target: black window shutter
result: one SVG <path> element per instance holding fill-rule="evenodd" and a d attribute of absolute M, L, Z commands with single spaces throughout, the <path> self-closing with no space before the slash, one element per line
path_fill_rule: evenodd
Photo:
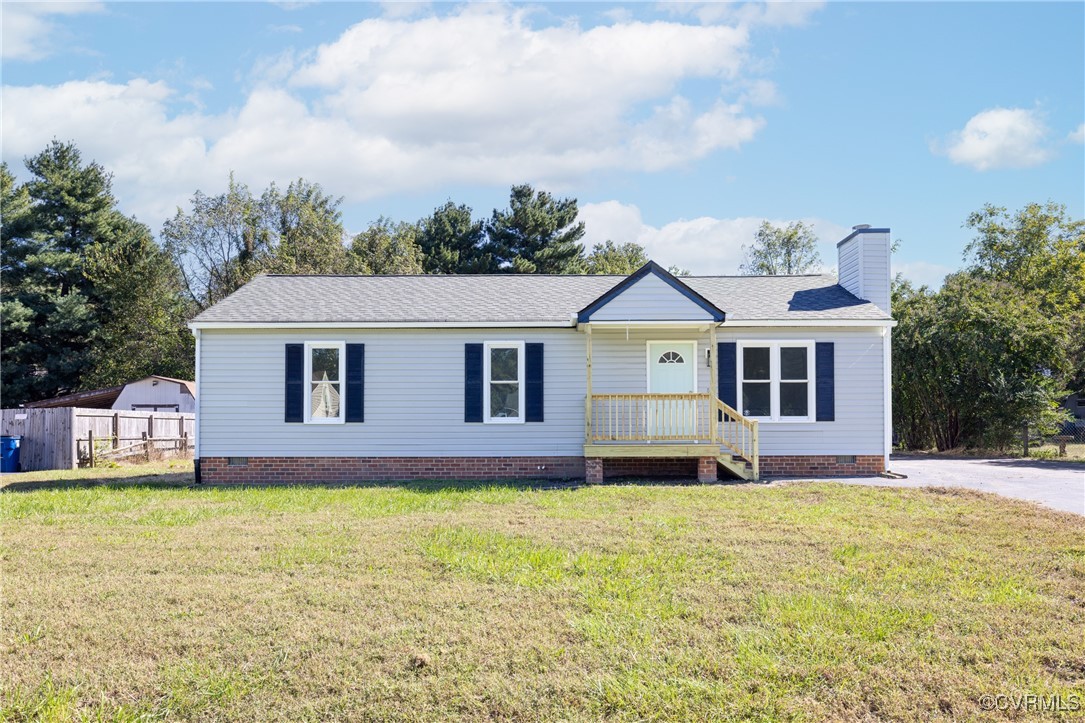
<path fill-rule="evenodd" d="M 737 342 L 719 342 L 717 353 L 718 391 L 719 399 L 733 408 L 738 409 L 737 394 Z"/>
<path fill-rule="evenodd" d="M 304 421 L 304 344 L 285 344 L 285 423 L 300 423 Z"/>
<path fill-rule="evenodd" d="M 464 389 L 465 403 L 464 422 L 482 423 L 483 419 L 483 344 L 477 343 L 467 343 L 465 347 L 465 384 Z"/>
<path fill-rule="evenodd" d="M 540 343 L 526 343 L 525 348 L 525 363 L 526 385 L 525 393 L 526 411 L 525 422 L 544 422 L 544 345 Z"/>
<path fill-rule="evenodd" d="M 359 423 L 364 422 L 364 379 L 365 357 L 365 344 L 346 344 L 345 372 L 346 376 L 345 392 L 346 396 L 345 413 L 345 421 L 349 423 L 354 422 Z"/>
<path fill-rule="evenodd" d="M 835 421 L 835 403 L 834 342 L 817 342 L 815 347 L 816 403 L 816 421 Z"/>

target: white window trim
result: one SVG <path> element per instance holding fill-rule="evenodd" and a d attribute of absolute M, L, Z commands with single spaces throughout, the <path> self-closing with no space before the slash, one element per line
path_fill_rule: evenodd
<path fill-rule="evenodd" d="M 691 388 L 695 394 L 698 388 L 698 343 L 696 339 L 682 340 L 684 339 L 674 339 L 670 340 L 646 340 L 646 392 L 651 394 L 651 374 L 654 358 L 654 354 L 652 350 L 652 345 L 683 344 L 692 344 L 693 348 L 691 368 Z"/>
<path fill-rule="evenodd" d="M 345 342 L 339 341 L 311 341 L 305 342 L 304 377 L 305 384 L 304 391 L 304 398 L 305 410 L 304 419 L 306 424 L 341 424 L 345 423 L 346 392 L 345 387 Z M 312 349 L 334 348 L 339 350 L 338 380 L 340 397 L 339 415 L 335 418 L 312 418 L 311 394 L 312 390 Z"/>
<path fill-rule="evenodd" d="M 803 424 L 816 422 L 816 393 L 815 342 L 811 340 L 748 340 L 737 342 L 737 361 L 736 365 L 737 389 L 736 401 L 739 411 L 742 411 L 744 365 L 744 348 L 770 348 L 770 373 L 768 381 L 770 385 L 770 416 L 753 416 L 749 418 L 766 423 L 798 423 Z M 801 417 L 780 417 L 779 408 L 780 372 L 780 347 L 806 347 L 807 354 L 808 415 Z"/>
<path fill-rule="evenodd" d="M 523 424 L 526 420 L 525 341 L 486 341 L 484 345 L 483 374 L 484 397 L 483 402 L 483 422 L 489 424 Z M 491 404 L 491 349 L 513 348 L 518 350 L 517 359 L 518 406 L 519 416 L 515 418 L 490 416 Z"/>

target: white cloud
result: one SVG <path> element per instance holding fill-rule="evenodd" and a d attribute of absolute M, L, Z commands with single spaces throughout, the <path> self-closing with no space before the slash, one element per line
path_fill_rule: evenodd
<path fill-rule="evenodd" d="M 411 0 L 393 0 L 386 2 L 380 2 L 383 16 L 387 18 L 395 18 L 400 19 L 410 17 L 424 13 L 431 8 L 432 3 L 428 2 L 415 2 Z"/>
<path fill-rule="evenodd" d="M 742 246 L 751 244 L 758 228 L 766 220 L 778 225 L 785 225 L 789 220 L 754 217 L 721 218 L 707 217 L 674 221 L 658 227 L 645 224 L 639 207 L 614 201 L 580 205 L 580 219 L 584 221 L 586 229 L 585 244 L 589 249 L 593 244 L 611 240 L 617 243 L 635 242 L 645 247 L 649 257 L 665 266 L 676 265 L 699 274 L 736 274 L 743 259 Z M 850 231 L 846 228 L 818 218 L 800 219 L 811 225 L 821 242 L 818 247 L 825 271 L 831 271 L 836 261 L 835 243 Z"/>
<path fill-rule="evenodd" d="M 763 25 L 768 26 L 800 26 L 805 24 L 814 13 L 824 7 L 824 2 L 812 0 L 772 0 L 768 2 L 750 2 L 660 3 L 659 8 L 677 15 L 693 15 L 703 23 L 729 22 L 747 26 Z"/>
<path fill-rule="evenodd" d="M 1085 123 L 1081 123 L 1075 131 L 1071 132 L 1068 136 L 1068 140 L 1075 143 L 1085 143 Z"/>
<path fill-rule="evenodd" d="M 215 132 L 215 120 L 197 115 L 168 117 L 165 103 L 175 94 L 167 85 L 138 79 L 122 85 L 101 81 L 77 81 L 55 86 L 5 87 L 3 93 L 5 112 L 2 121 L 5 154 L 15 160 L 38 152 L 53 138 L 74 139 L 86 158 L 97 160 L 115 175 L 126 209 L 153 223 L 162 220 L 203 181 L 207 160 L 205 137 Z"/>
<path fill-rule="evenodd" d="M 678 22 L 622 22 L 585 29 L 573 22 L 532 26 L 530 9 L 505 6 L 466 6 L 450 14 L 413 19 L 373 18 L 352 26 L 335 41 L 310 51 L 289 52 L 258 62 L 241 105 L 216 116 L 182 104 L 185 95 L 166 83 L 139 79 L 123 83 L 75 81 L 52 86 L 4 87 L 4 157 L 13 161 L 42 149 L 52 138 L 73 139 L 82 150 L 114 172 L 116 192 L 128 208 L 153 224 L 198 189 L 218 189 L 231 169 L 254 187 L 304 176 L 353 201 L 459 183 L 502 185 L 522 181 L 566 188 L 593 172 L 611 170 L 648 171 L 679 167 L 723 149 L 735 149 L 752 140 L 765 122 L 746 107 L 773 99 L 773 89 L 750 70 L 748 32 L 740 27 L 695 25 Z M 703 102 L 682 94 L 682 83 L 694 79 L 719 80 L 720 94 Z"/>
<path fill-rule="evenodd" d="M 64 35 L 52 18 L 60 16 L 99 12 L 103 10 L 103 5 L 99 3 L 81 2 L 22 3 L 0 2 L 0 24 L 2 28 L 2 59 L 30 61 L 41 59 L 51 55 Z"/>
<path fill-rule="evenodd" d="M 1020 108 L 993 108 L 978 113 L 967 122 L 964 129 L 951 135 L 944 148 L 938 144 L 932 145 L 932 151 L 948 156 L 952 162 L 984 171 L 1002 168 L 1024 168 L 1042 164 L 1052 158 L 1052 151 L 1045 146 L 1048 130 L 1038 112 Z"/>

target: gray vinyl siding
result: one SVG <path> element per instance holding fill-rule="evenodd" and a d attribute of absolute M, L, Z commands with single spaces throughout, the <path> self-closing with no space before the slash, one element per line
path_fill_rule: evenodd
<path fill-rule="evenodd" d="M 627 321 L 711 320 L 711 315 L 702 308 L 654 274 L 648 274 L 606 304 L 591 315 L 591 321 Z"/>
<path fill-rule="evenodd" d="M 859 298 L 864 298 L 861 288 L 860 278 L 861 274 L 859 244 L 860 236 L 856 236 L 842 245 L 838 251 L 838 277 L 840 286 Z"/>
<path fill-rule="evenodd" d="M 864 234 L 862 250 L 863 276 L 863 287 L 865 298 L 873 303 L 887 313 L 891 313 L 890 304 L 890 243 L 889 234 Z"/>
<path fill-rule="evenodd" d="M 200 414 L 201 456 L 576 456 L 583 455 L 585 376 L 584 335 L 570 330 L 335 330 L 202 331 L 201 343 Z M 464 423 L 464 343 L 516 340 L 545 343 L 545 422 L 526 424 Z M 346 425 L 284 423 L 285 343 L 328 340 L 365 344 L 365 422 Z"/>
<path fill-rule="evenodd" d="M 200 455 L 205 457 L 246 456 L 575 456 L 583 455 L 586 334 L 570 329 L 435 330 L 266 330 L 262 331 L 204 330 L 201 337 L 200 402 Z M 717 340 L 788 339 L 835 342 L 836 398 L 834 422 L 760 423 L 761 454 L 883 454 L 883 342 L 878 330 L 839 328 L 805 329 L 729 329 L 725 326 L 717 331 Z M 365 423 L 333 425 L 284 423 L 284 344 L 323 340 L 366 344 Z M 464 343 L 519 340 L 545 343 L 545 422 L 526 424 L 464 423 Z M 643 393 L 647 391 L 647 340 L 696 340 L 698 391 L 710 390 L 709 367 L 705 357 L 710 335 L 693 330 L 593 329 L 593 391 L 597 393 Z"/>
<path fill-rule="evenodd" d="M 884 386 L 883 341 L 879 330 L 838 328 L 834 329 L 780 329 L 756 330 L 722 329 L 716 333 L 719 341 L 764 340 L 801 340 L 834 343 L 835 369 L 835 420 L 831 422 L 763 422 L 759 423 L 761 455 L 853 455 L 884 454 Z"/>
<path fill-rule="evenodd" d="M 852 238 L 838 248 L 838 279 L 841 286 L 859 298 L 869 301 L 886 313 L 890 314 L 890 250 L 891 242 L 889 233 L 861 233 Z"/>
<path fill-rule="evenodd" d="M 647 381 L 648 368 L 647 341 L 697 341 L 697 392 L 708 392 L 710 375 L 704 351 L 709 346 L 709 335 L 692 330 L 685 331 L 632 329 L 627 332 L 623 329 L 604 330 L 597 328 L 593 330 L 593 370 L 592 389 L 595 394 L 647 393 Z"/>

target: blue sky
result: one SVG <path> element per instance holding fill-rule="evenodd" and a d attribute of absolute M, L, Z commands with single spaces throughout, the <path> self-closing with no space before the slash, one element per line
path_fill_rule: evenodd
<path fill-rule="evenodd" d="M 70 140 L 113 172 L 120 205 L 155 229 L 196 191 L 220 192 L 230 171 L 255 189 L 302 176 L 343 197 L 344 221 L 356 231 L 380 215 L 414 221 L 448 199 L 470 204 L 481 217 L 506 204 L 509 185 L 525 181 L 579 199 L 590 240 L 638 241 L 658 261 L 708 273 L 733 273 L 760 220 L 807 220 L 818 231 L 827 268 L 835 263 L 833 244 L 854 223 L 890 226 L 903 245 L 894 266 L 915 280 L 932 284 L 958 265 L 970 232 L 960 227 L 968 213 L 988 202 L 1013 208 L 1048 199 L 1064 203 L 1075 218 L 1085 214 L 1085 3 L 487 4 L 253 3 L 3 4 L 3 159 L 15 168 L 54 137 Z"/>

